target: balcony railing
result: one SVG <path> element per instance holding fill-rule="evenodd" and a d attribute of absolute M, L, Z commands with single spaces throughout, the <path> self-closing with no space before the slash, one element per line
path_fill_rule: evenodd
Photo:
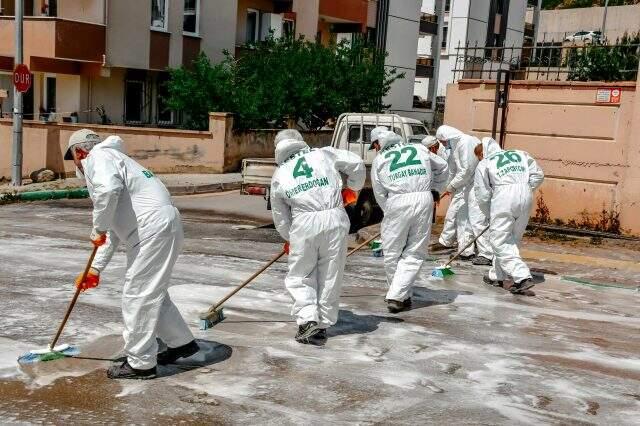
<path fill-rule="evenodd" d="M 427 57 L 423 57 L 421 58 L 417 58 L 416 63 L 416 77 L 425 78 L 432 78 L 434 74 L 434 69 L 433 58 Z"/>
<path fill-rule="evenodd" d="M 423 13 L 421 14 L 419 30 L 421 34 L 426 34 L 437 35 L 438 25 L 438 20 L 437 16 L 431 14 Z"/>

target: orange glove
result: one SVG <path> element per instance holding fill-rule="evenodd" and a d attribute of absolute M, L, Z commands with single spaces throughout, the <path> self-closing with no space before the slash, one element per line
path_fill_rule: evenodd
<path fill-rule="evenodd" d="M 100 272 L 94 268 L 90 268 L 89 272 L 86 277 L 84 281 L 82 281 L 82 274 L 78 275 L 75 281 L 76 287 L 82 288 L 82 291 L 88 290 L 88 289 L 97 287 L 99 283 L 100 279 Z"/>
<path fill-rule="evenodd" d="M 285 253 L 285 254 L 289 255 L 290 251 L 290 245 L 288 241 L 286 242 L 285 242 L 283 246 L 283 250 Z"/>
<path fill-rule="evenodd" d="M 94 228 L 91 233 L 90 238 L 95 247 L 99 247 L 105 244 L 107 239 L 107 234 L 105 233 L 98 233 Z"/>
<path fill-rule="evenodd" d="M 356 192 L 349 188 L 344 188 L 342 191 L 342 197 L 344 206 L 348 206 L 356 203 L 358 198 L 358 194 Z"/>

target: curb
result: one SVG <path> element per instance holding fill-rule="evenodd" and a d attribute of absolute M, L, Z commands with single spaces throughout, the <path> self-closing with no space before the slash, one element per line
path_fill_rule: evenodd
<path fill-rule="evenodd" d="M 36 191 L 29 191 L 14 193 L 0 193 L 0 201 L 4 201 L 8 203 L 22 201 L 40 201 L 58 199 L 80 199 L 89 197 L 87 188 L 73 188 L 71 189 L 48 190 Z M 188 195 L 214 193 L 235 190 L 241 188 L 241 182 L 234 182 L 200 185 L 189 185 L 166 187 L 172 196 Z"/>

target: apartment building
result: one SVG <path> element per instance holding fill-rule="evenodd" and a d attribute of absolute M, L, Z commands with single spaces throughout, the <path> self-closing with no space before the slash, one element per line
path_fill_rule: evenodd
<path fill-rule="evenodd" d="M 430 109 L 434 89 L 439 97 L 445 97 L 447 84 L 454 83 L 454 70 L 465 66 L 461 62 L 456 63 L 459 54 L 464 55 L 458 49 L 466 46 L 491 47 L 522 47 L 525 41 L 525 35 L 530 29 L 525 22 L 528 0 L 423 0 L 421 10 L 424 19 L 434 24 L 441 22 L 440 37 L 432 31 L 421 31 L 417 55 L 427 65 L 431 65 L 436 55 L 435 49 L 440 49 L 438 69 L 437 84 L 433 84 L 433 74 L 416 78 L 414 93 L 416 101 L 426 109 Z M 489 58 L 480 58 L 489 62 L 494 58 Z M 441 40 L 440 46 L 436 46 L 436 40 Z M 438 19 L 442 13 L 442 19 Z"/>
<path fill-rule="evenodd" d="M 415 59 L 419 14 L 419 0 L 388 1 L 354 0 L 25 0 L 24 39 L 24 61 L 33 73 L 33 86 L 24 96 L 25 119 L 103 123 L 145 126 L 175 126 L 180 120 L 179 114 L 168 110 L 163 101 L 164 83 L 168 77 L 167 69 L 189 64 L 201 50 L 216 62 L 223 57 L 223 50 L 237 51 L 247 42 L 264 39 L 272 32 L 276 37 L 294 33 L 326 44 L 361 34 L 376 40 L 390 52 L 387 65 L 397 67 L 408 75 L 406 79 L 396 83 L 386 101 L 395 112 L 410 110 L 416 64 Z M 11 110 L 12 101 L 11 72 L 14 66 L 14 0 L 0 0 L 0 93 L 8 95 L 0 100 L 5 115 Z M 376 31 L 381 25 L 385 30 L 383 37 Z"/>

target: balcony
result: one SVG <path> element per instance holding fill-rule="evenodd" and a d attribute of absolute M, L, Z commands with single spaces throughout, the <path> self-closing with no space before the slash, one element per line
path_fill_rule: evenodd
<path fill-rule="evenodd" d="M 366 0 L 320 0 L 319 5 L 319 15 L 324 18 L 329 22 L 348 23 L 357 23 L 361 25 L 361 29 L 359 32 L 363 31 L 367 24 L 368 12 L 368 6 L 369 2 Z"/>
<path fill-rule="evenodd" d="M 52 17 L 24 17 L 24 61 L 33 71 L 54 72 L 70 74 L 81 74 L 85 72 L 87 67 L 94 68 L 102 64 L 106 46 L 106 27 L 101 24 L 88 23 Z M 14 40 L 15 25 L 13 17 L 0 17 L 0 57 L 13 57 L 15 53 Z"/>
<path fill-rule="evenodd" d="M 423 78 L 432 78 L 434 74 L 433 58 L 427 57 L 417 58 L 416 63 L 416 77 Z"/>
<path fill-rule="evenodd" d="M 420 34 L 424 34 L 437 35 L 438 25 L 438 20 L 437 16 L 431 14 L 423 13 L 421 14 L 419 30 Z"/>

